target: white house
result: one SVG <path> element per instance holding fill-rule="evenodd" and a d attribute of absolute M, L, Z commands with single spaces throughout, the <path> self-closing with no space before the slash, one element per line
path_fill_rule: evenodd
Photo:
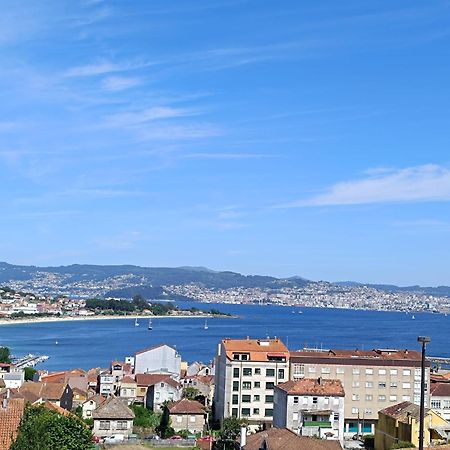
<path fill-rule="evenodd" d="M 97 409 L 93 411 L 92 416 L 94 420 L 93 435 L 100 437 L 110 436 L 118 434 L 129 436 L 133 430 L 133 420 L 135 416 L 132 410 L 121 400 L 113 396 L 104 401 Z"/>
<path fill-rule="evenodd" d="M 298 380 L 291 380 L 276 386 L 274 390 L 274 412 L 273 423 L 275 427 L 287 428 L 300 435 L 326 439 L 339 440 L 343 446 L 344 428 L 344 401 L 345 393 L 340 380 L 318 378 L 312 379 L 305 378 Z"/>
<path fill-rule="evenodd" d="M 143 403 L 147 408 L 160 413 L 160 407 L 164 402 L 169 401 L 171 402 L 180 400 L 182 395 L 182 386 L 178 381 L 170 377 L 170 375 L 158 374 L 136 374 L 137 392 L 137 401 Z"/>
<path fill-rule="evenodd" d="M 94 396 L 83 402 L 82 407 L 82 415 L 83 419 L 93 418 L 92 417 L 94 409 L 95 411 L 106 399 L 106 398 L 98 394 Z"/>
<path fill-rule="evenodd" d="M 135 374 L 154 373 L 160 373 L 169 374 L 178 379 L 180 377 L 181 367 L 181 357 L 175 348 L 165 344 L 164 344 L 142 350 L 137 352 L 135 356 Z"/>

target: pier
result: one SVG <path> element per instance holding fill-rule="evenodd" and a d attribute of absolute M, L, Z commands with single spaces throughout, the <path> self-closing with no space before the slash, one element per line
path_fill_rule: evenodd
<path fill-rule="evenodd" d="M 43 355 L 40 356 L 38 355 L 29 354 L 25 356 L 14 360 L 14 363 L 18 368 L 33 367 L 36 365 L 49 359 L 49 356 Z"/>

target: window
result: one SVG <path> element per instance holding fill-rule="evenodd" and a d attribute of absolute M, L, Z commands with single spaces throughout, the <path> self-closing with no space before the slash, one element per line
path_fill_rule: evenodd
<path fill-rule="evenodd" d="M 403 372 L 403 376 L 409 376 L 411 375 L 411 371 L 408 369 L 404 369 Z"/>
<path fill-rule="evenodd" d="M 333 421 L 339 421 L 339 413 L 333 413 Z"/>
<path fill-rule="evenodd" d="M 238 415 L 238 409 L 236 408 L 232 408 L 232 415 L 233 417 L 237 417 Z"/>
<path fill-rule="evenodd" d="M 359 401 L 359 395 L 357 394 L 353 394 L 352 396 L 352 400 L 355 401 Z"/>
<path fill-rule="evenodd" d="M 273 389 L 274 387 L 274 383 L 272 382 L 266 382 L 266 390 Z"/>
<path fill-rule="evenodd" d="M 255 368 L 255 373 L 254 371 L 255 375 L 260 375 L 261 373 L 261 369 L 259 368 Z"/>
<path fill-rule="evenodd" d="M 325 397 L 324 400 L 324 405 L 328 406 L 329 405 L 329 401 L 330 401 L 329 397 Z"/>
<path fill-rule="evenodd" d="M 379 381 L 378 386 L 380 389 L 385 388 L 386 388 L 386 382 L 380 382 Z"/>
<path fill-rule="evenodd" d="M 251 395 L 242 395 L 242 402 L 245 403 L 250 403 L 251 401 Z"/>
<path fill-rule="evenodd" d="M 358 368 L 353 368 L 352 372 L 354 376 L 355 375 L 359 375 L 360 371 L 360 369 Z"/>
<path fill-rule="evenodd" d="M 386 401 L 386 396 L 384 395 L 380 395 L 378 398 L 379 401 Z"/>
<path fill-rule="evenodd" d="M 298 412 L 293 412 L 292 420 L 295 421 L 299 420 L 298 419 L 298 414 L 299 416 Z"/>
<path fill-rule="evenodd" d="M 254 400 L 255 402 L 259 402 L 260 400 L 260 395 L 254 395 Z"/>
<path fill-rule="evenodd" d="M 404 395 L 403 397 L 402 395 L 402 401 L 410 401 L 411 399 L 412 398 L 408 395 Z"/>
<path fill-rule="evenodd" d="M 303 397 L 303 405 L 307 405 L 308 403 L 308 397 Z"/>
<path fill-rule="evenodd" d="M 373 382 L 371 381 L 366 381 L 365 383 L 365 387 L 368 388 L 372 388 L 373 386 Z"/>
<path fill-rule="evenodd" d="M 336 373 L 339 374 L 343 374 L 345 373 L 345 369 L 341 367 L 337 367 L 336 369 Z"/>
<path fill-rule="evenodd" d="M 233 391 L 239 391 L 239 382 L 237 381 L 233 381 Z"/>
<path fill-rule="evenodd" d="M 337 406 L 339 405 L 339 398 L 335 397 L 333 400 L 334 405 Z"/>
<path fill-rule="evenodd" d="M 244 381 L 242 384 L 242 389 L 245 390 L 250 390 L 251 388 L 251 382 Z"/>
<path fill-rule="evenodd" d="M 109 430 L 110 428 L 110 421 L 100 421 L 99 429 L 102 430 Z"/>
<path fill-rule="evenodd" d="M 411 383 L 407 382 L 403 382 L 405 383 L 402 383 L 402 388 L 405 389 L 410 389 L 411 387 Z"/>
<path fill-rule="evenodd" d="M 86 412 L 86 416 L 90 417 L 92 415 L 92 411 L 88 410 Z"/>
<path fill-rule="evenodd" d="M 396 370 L 398 369 L 390 369 L 390 373 L 391 377 L 392 375 L 396 376 L 398 371 Z"/>
<path fill-rule="evenodd" d="M 194 423 L 195 423 L 196 419 L 195 416 L 189 416 L 189 422 Z"/>
<path fill-rule="evenodd" d="M 299 398 L 298 396 L 294 396 L 293 398 L 293 402 L 294 404 L 298 404 L 299 402 Z"/>
<path fill-rule="evenodd" d="M 176 418 L 177 423 L 181 423 L 182 421 L 182 417 L 181 415 L 177 415 Z"/>
<path fill-rule="evenodd" d="M 268 417 L 273 417 L 273 409 L 265 409 L 265 416 Z"/>
<path fill-rule="evenodd" d="M 390 394 L 389 401 L 397 401 L 397 396 L 395 395 L 391 395 Z"/>
<path fill-rule="evenodd" d="M 240 357 L 241 355 L 240 359 L 244 361 L 245 359 L 245 361 L 249 360 L 249 355 L 247 354 L 241 354 Z"/>
<path fill-rule="evenodd" d="M 299 378 L 303 377 L 305 372 L 305 368 L 304 364 L 297 364 L 297 363 L 293 365 L 293 372 L 294 378 Z"/>
<path fill-rule="evenodd" d="M 232 404 L 234 405 L 238 404 L 238 395 L 234 394 L 233 396 L 232 394 Z"/>
<path fill-rule="evenodd" d="M 250 368 L 243 368 L 243 376 L 251 376 L 252 374 L 252 369 Z"/>
<path fill-rule="evenodd" d="M 266 369 L 266 376 L 269 377 L 274 377 L 275 375 L 275 369 Z"/>
<path fill-rule="evenodd" d="M 379 375 L 386 375 L 386 369 L 379 369 L 378 372 Z"/>
<path fill-rule="evenodd" d="M 253 414 L 255 415 L 259 415 L 260 413 L 260 412 L 259 408 L 254 408 L 253 410 Z"/>
<path fill-rule="evenodd" d="M 273 395 L 266 395 L 265 398 L 265 403 L 273 403 Z"/>
<path fill-rule="evenodd" d="M 358 414 L 359 411 L 358 408 L 354 407 L 352 409 L 352 414 Z"/>
<path fill-rule="evenodd" d="M 352 387 L 357 388 L 361 387 L 360 386 L 360 382 L 358 381 L 353 381 L 352 383 Z"/>
<path fill-rule="evenodd" d="M 321 369 L 321 373 L 324 374 L 330 374 L 330 367 L 322 367 Z"/>
<path fill-rule="evenodd" d="M 371 395 L 366 395 L 365 398 L 366 401 L 371 401 L 373 400 L 373 396 Z"/>
<path fill-rule="evenodd" d="M 318 397 L 313 397 L 313 401 L 312 402 L 313 404 L 317 404 L 318 402 Z"/>
<path fill-rule="evenodd" d="M 241 412 L 242 416 L 250 416 L 250 408 L 242 408 Z"/>
<path fill-rule="evenodd" d="M 260 388 L 260 382 L 254 382 L 254 387 L 256 388 Z"/>
<path fill-rule="evenodd" d="M 369 414 L 368 415 L 373 413 L 372 409 L 365 409 L 364 412 L 365 414 Z"/>
<path fill-rule="evenodd" d="M 397 382 L 391 382 L 390 385 L 391 388 L 397 388 Z"/>
<path fill-rule="evenodd" d="M 239 368 L 234 368 L 233 371 L 233 376 L 234 378 L 238 378 L 239 376 Z"/>
<path fill-rule="evenodd" d="M 371 368 L 366 368 L 365 370 L 365 374 L 368 375 L 373 375 L 373 369 Z"/>
<path fill-rule="evenodd" d="M 316 367 L 309 367 L 308 370 L 309 373 L 316 373 Z"/>
<path fill-rule="evenodd" d="M 441 401 L 439 400 L 433 400 L 432 398 L 431 403 L 431 408 L 440 409 L 441 409 Z"/>
<path fill-rule="evenodd" d="M 450 409 L 450 400 L 443 400 L 443 409 Z"/>
<path fill-rule="evenodd" d="M 280 379 L 284 379 L 284 375 L 285 373 L 284 369 L 278 369 L 278 378 Z"/>

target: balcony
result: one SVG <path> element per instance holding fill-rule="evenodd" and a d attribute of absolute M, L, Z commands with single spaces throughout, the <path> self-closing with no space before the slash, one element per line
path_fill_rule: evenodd
<path fill-rule="evenodd" d="M 332 428 L 331 422 L 327 421 L 304 421 L 303 424 L 304 427 L 309 427 L 328 428 Z"/>

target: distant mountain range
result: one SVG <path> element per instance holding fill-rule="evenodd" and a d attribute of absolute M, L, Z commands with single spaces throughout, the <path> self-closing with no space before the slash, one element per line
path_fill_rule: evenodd
<path fill-rule="evenodd" d="M 130 297 L 138 292 L 148 298 L 156 298 L 165 294 L 160 286 L 195 284 L 211 289 L 250 288 L 272 289 L 276 290 L 285 287 L 300 288 L 317 283 L 300 277 L 280 278 L 257 275 L 244 275 L 229 271 L 215 271 L 201 267 L 155 268 L 130 265 L 81 265 L 77 264 L 65 266 L 47 267 L 13 265 L 5 262 L 0 262 L 0 285 L 17 284 L 25 288 L 52 291 L 52 287 L 57 291 L 75 292 L 79 286 L 92 286 L 93 293 L 97 290 L 105 295 L 121 297 Z M 368 286 L 379 290 L 391 292 L 407 292 L 439 296 L 450 296 L 450 286 L 429 287 L 413 286 L 402 287 L 384 284 L 365 284 L 348 281 L 329 283 L 338 286 Z M 103 286 L 103 292 L 97 286 Z"/>

